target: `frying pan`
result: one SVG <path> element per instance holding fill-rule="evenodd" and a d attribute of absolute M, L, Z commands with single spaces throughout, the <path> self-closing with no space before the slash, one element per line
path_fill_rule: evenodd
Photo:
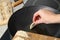
<path fill-rule="evenodd" d="M 22 30 L 35 33 L 40 34 L 46 35 L 55 36 L 58 31 L 60 28 L 60 24 L 55 24 L 57 23 L 53 24 L 42 24 L 36 25 L 36 27 L 31 30 L 29 28 L 31 27 L 29 27 L 32 22 L 33 14 L 40 9 L 45 7 L 47 6 L 41 6 L 43 5 L 39 6 L 33 6 L 25 7 L 21 9 L 20 9 L 14 13 L 13 14 L 10 18 L 8 24 L 8 28 L 9 30 L 11 35 L 14 36 L 15 34 L 18 30 Z M 53 11 L 57 13 L 59 12 L 54 9 L 56 11 Z"/>

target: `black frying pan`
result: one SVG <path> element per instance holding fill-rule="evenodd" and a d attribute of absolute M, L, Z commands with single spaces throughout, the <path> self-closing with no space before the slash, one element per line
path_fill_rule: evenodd
<path fill-rule="evenodd" d="M 29 26 L 32 22 L 33 14 L 40 9 L 44 7 L 42 6 L 31 6 L 29 7 L 25 7 L 15 12 L 11 17 L 8 23 L 8 27 L 11 35 L 14 36 L 14 34 L 15 34 L 17 30 L 22 30 L 35 33 L 48 35 L 55 36 L 58 31 L 60 27 L 60 24 L 40 24 L 36 26 L 36 27 L 31 30 L 30 31 Z"/>

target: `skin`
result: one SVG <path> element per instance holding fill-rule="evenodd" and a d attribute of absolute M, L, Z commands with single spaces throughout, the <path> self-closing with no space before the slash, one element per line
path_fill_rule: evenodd
<path fill-rule="evenodd" d="M 42 9 L 36 12 L 35 13 L 33 16 L 33 23 L 37 24 L 35 25 L 42 23 L 48 24 L 53 23 L 60 23 L 60 14 L 55 14 L 54 12 L 44 9 Z"/>

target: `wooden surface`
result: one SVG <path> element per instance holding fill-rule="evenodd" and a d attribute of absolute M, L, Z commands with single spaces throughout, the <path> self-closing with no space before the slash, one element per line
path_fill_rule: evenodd
<path fill-rule="evenodd" d="M 16 38 L 19 40 L 18 37 L 23 39 L 20 40 L 60 40 L 60 38 L 57 38 L 49 36 L 38 34 L 27 32 L 26 32 L 28 36 L 29 37 L 22 37 L 19 35 L 20 33 L 18 35 L 19 30 L 15 35 L 12 40 L 16 40 Z"/>
<path fill-rule="evenodd" d="M 23 0 L 18 0 L 17 2 L 13 2 L 12 5 L 12 7 L 15 7 L 23 2 Z"/>

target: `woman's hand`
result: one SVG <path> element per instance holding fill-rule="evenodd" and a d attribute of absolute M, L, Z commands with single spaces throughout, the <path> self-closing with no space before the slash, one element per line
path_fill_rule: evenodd
<path fill-rule="evenodd" d="M 33 23 L 38 24 L 43 23 L 47 24 L 51 23 L 55 23 L 56 21 L 56 14 L 54 12 L 44 9 L 42 9 L 38 11 L 33 15 Z"/>

